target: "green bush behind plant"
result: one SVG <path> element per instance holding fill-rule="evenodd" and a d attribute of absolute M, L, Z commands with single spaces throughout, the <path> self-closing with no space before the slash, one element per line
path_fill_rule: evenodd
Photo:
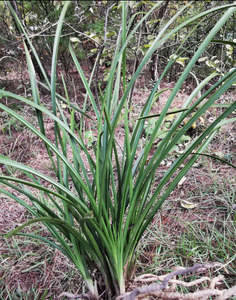
<path fill-rule="evenodd" d="M 41 240 L 58 249 L 70 259 L 84 278 L 90 294 L 98 298 L 101 291 L 105 289 L 107 297 L 111 298 L 123 293 L 135 262 L 135 251 L 141 238 L 158 210 L 212 139 L 217 129 L 225 122 L 230 122 L 234 120 L 226 118 L 236 109 L 236 102 L 232 103 L 202 134 L 194 139 L 183 154 L 179 156 L 169 168 L 157 184 L 155 180 L 155 175 L 163 160 L 167 158 L 175 146 L 195 121 L 208 110 L 211 106 L 236 80 L 236 68 L 232 69 L 218 79 L 216 83 L 193 103 L 193 99 L 199 95 L 199 91 L 214 77 L 219 74 L 214 73 L 207 77 L 192 93 L 185 102 L 183 109 L 175 113 L 175 119 L 150 158 L 150 151 L 160 131 L 171 104 L 194 65 L 204 52 L 215 35 L 235 11 L 235 5 L 226 5 L 205 11 L 187 20 L 175 27 L 175 20 L 188 8 L 188 4 L 177 12 L 163 27 L 148 50 L 130 81 L 127 80 L 126 59 L 126 47 L 141 25 L 153 11 L 159 8 L 163 2 L 155 3 L 128 35 L 129 21 L 127 17 L 127 2 L 122 1 L 121 26 L 105 90 L 97 102 L 91 90 L 71 44 L 69 50 L 75 65 L 86 89 L 96 118 L 97 129 L 93 154 L 89 149 L 91 145 L 86 145 L 83 132 L 75 131 L 75 123 L 72 112 L 76 109 L 86 118 L 86 113 L 71 105 L 69 101 L 56 93 L 56 73 L 58 49 L 63 21 L 70 2 L 64 4 L 58 23 L 55 37 L 51 67 L 51 81 L 49 81 L 33 45 L 9 2 L 9 7 L 18 25 L 29 45 L 44 75 L 46 84 L 43 85 L 51 91 L 52 112 L 41 103 L 36 77 L 29 50 L 25 44 L 25 50 L 32 89 L 33 101 L 1 89 L 0 96 L 16 99 L 34 109 L 38 119 L 39 130 L 33 126 L 19 114 L 0 103 L 0 108 L 19 121 L 40 138 L 45 145 L 55 174 L 54 178 L 47 176 L 24 164 L 19 163 L 1 155 L 0 163 L 18 169 L 25 174 L 28 179 L 17 178 L 13 176 L 0 175 L 0 182 L 7 188 L 0 188 L 1 192 L 7 195 L 25 207 L 35 217 L 6 235 L 9 237 L 15 234 L 24 235 Z M 129 128 L 130 121 L 128 102 L 129 94 L 142 69 L 148 62 L 152 54 L 164 43 L 183 27 L 195 22 L 217 10 L 223 13 L 212 30 L 208 33 L 196 52 L 186 66 L 171 93 L 160 115 L 156 116 L 156 121 L 147 143 L 140 148 L 145 121 L 149 114 L 153 103 L 163 91 L 159 87 L 161 82 L 183 51 L 181 46 L 177 49 L 175 59 L 170 59 L 159 79 L 155 84 L 131 132 Z M 53 240 L 33 234 L 24 234 L 19 232 L 26 226 L 41 221 L 53 236 Z M 44 126 L 44 116 L 50 117 L 54 122 L 54 143 L 48 139 Z M 121 119 L 124 125 L 124 144 L 120 145 L 115 134 Z M 9 191 L 8 187 L 18 191 L 30 200 L 32 205 Z M 72 111 L 69 124 L 63 109 L 65 102 Z M 103 279 L 100 286 L 92 274 L 96 268 Z M 42 181 L 50 182 L 50 187 L 44 186 Z M 185 125 L 180 128 L 179 125 L 186 119 Z M 69 149 L 72 153 L 72 157 L 68 157 Z M 84 157 L 85 155 L 88 167 L 86 167 Z M 169 31 L 169 27 L 175 28 Z M 33 190 L 40 192 L 35 194 Z"/>

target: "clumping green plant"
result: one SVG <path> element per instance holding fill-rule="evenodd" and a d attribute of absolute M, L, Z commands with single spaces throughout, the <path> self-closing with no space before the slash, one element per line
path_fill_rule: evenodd
<path fill-rule="evenodd" d="M 193 139 L 183 154 L 179 155 L 163 176 L 159 182 L 155 182 L 155 175 L 160 165 L 191 126 L 236 81 L 236 68 L 229 70 L 224 76 L 220 76 L 215 84 L 193 103 L 193 99 L 198 96 L 199 92 L 216 73 L 211 74 L 195 89 L 185 102 L 183 109 L 175 113 L 175 120 L 160 141 L 151 157 L 149 154 L 172 103 L 194 65 L 204 52 L 215 35 L 236 10 L 235 4 L 230 4 L 210 9 L 190 18 L 178 26 L 174 26 L 174 22 L 187 9 L 188 4 L 179 10 L 163 27 L 147 51 L 133 76 L 127 81 L 126 56 L 126 48 L 143 21 L 149 17 L 153 11 L 161 7 L 162 0 L 152 4 L 152 8 L 147 12 L 130 32 L 127 16 L 127 1 L 122 1 L 121 26 L 105 90 L 100 93 L 100 101 L 96 101 L 71 44 L 69 50 L 88 95 L 95 115 L 97 127 L 92 150 L 85 144 L 83 132 L 76 130 L 73 114 L 69 123 L 63 110 L 64 102 L 70 107 L 72 112 L 78 111 L 87 119 L 87 114 L 71 104 L 68 100 L 56 93 L 56 73 L 58 49 L 63 21 L 70 2 L 64 4 L 58 23 L 55 37 L 51 67 L 51 81 L 49 81 L 29 37 L 8 1 L 8 5 L 31 50 L 25 47 L 33 98 L 33 101 L 13 93 L 0 89 L 0 97 L 13 98 L 35 109 L 38 120 L 39 130 L 18 113 L 0 103 L 0 108 L 19 121 L 35 134 L 44 143 L 56 177 L 49 177 L 25 164 L 19 163 L 1 155 L 0 163 L 16 168 L 24 173 L 24 177 L 19 177 L 0 175 L 0 182 L 7 187 L 0 191 L 22 205 L 32 214 L 33 218 L 6 235 L 9 237 L 15 234 L 29 236 L 47 243 L 65 254 L 74 264 L 85 280 L 91 299 L 98 299 L 100 294 L 102 298 L 112 299 L 126 291 L 126 286 L 135 263 L 137 245 L 157 212 L 181 179 L 188 171 L 213 138 L 215 132 L 223 123 L 233 121 L 227 117 L 236 109 L 236 102 L 232 103 L 201 135 Z M 130 121 L 128 101 L 129 94 L 143 67 L 147 64 L 153 53 L 185 26 L 216 11 L 223 11 L 222 15 L 202 42 L 194 55 L 188 62 L 171 93 L 160 115 L 156 116 L 156 122 L 146 144 L 141 143 L 145 120 L 149 115 L 154 98 L 164 92 L 159 87 L 161 82 L 174 63 L 175 59 L 170 59 L 165 69 L 151 91 L 131 133 L 129 127 Z M 51 94 L 52 111 L 49 111 L 41 101 L 35 72 L 31 59 L 31 55 L 35 56 L 45 78 L 44 86 L 50 90 Z M 37 222 L 43 222 L 54 239 L 32 234 L 19 233 L 24 227 Z M 45 115 L 54 121 L 54 141 L 49 140 L 44 125 Z M 117 141 L 116 133 L 121 117 L 123 121 L 124 143 Z M 176 52 L 176 57 L 180 56 L 183 51 L 180 45 Z M 17 195 L 9 191 L 9 187 L 17 191 Z M 180 126 L 186 118 L 186 124 Z M 25 198 L 31 201 L 29 205 Z M 18 192 L 25 197 L 18 196 Z"/>

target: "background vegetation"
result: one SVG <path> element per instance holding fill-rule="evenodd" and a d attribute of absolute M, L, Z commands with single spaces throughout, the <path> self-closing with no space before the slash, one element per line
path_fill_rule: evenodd
<path fill-rule="evenodd" d="M 104 73 L 102 80 L 106 79 L 106 75 L 109 70 L 116 40 L 119 31 L 120 21 L 121 2 L 111 1 L 73 1 L 65 18 L 58 56 L 59 66 L 69 77 L 68 72 L 71 68 L 72 59 L 68 50 L 68 45 L 70 38 L 74 45 L 77 57 L 85 62 L 91 71 L 98 53 L 101 52 L 96 74 L 99 74 L 99 68 Z M 11 1 L 28 34 L 47 71 L 52 54 L 53 43 L 57 22 L 63 6 L 63 1 Z M 184 57 L 179 58 L 177 62 L 168 75 L 168 82 L 176 81 L 185 64 L 196 51 L 201 41 L 212 28 L 219 17 L 219 11 L 215 11 L 211 18 L 206 17 L 187 25 L 174 35 L 153 54 L 148 65 L 150 79 L 155 81 L 165 68 L 166 64 L 178 45 L 183 43 Z M 165 1 L 164 5 L 145 20 L 133 38 L 133 42 L 127 47 L 128 59 L 132 64 L 131 70 L 136 68 L 151 45 L 160 30 L 177 11 L 189 1 Z M 210 46 L 205 53 L 192 70 L 193 75 L 189 76 L 187 89 L 191 90 L 197 83 L 196 79 L 201 80 L 215 70 L 224 73 L 227 69 L 235 64 L 236 54 L 233 45 L 214 42 Z M 13 18 L 3 1 L 0 4 L 0 21 L 1 29 L 0 42 L 2 71 L 10 71 L 3 66 L 10 61 L 16 67 L 21 64 L 24 50 L 18 29 Z M 129 32 L 141 17 L 143 12 L 148 11 L 154 4 L 150 1 L 128 1 L 128 19 L 131 20 Z M 189 18 L 203 11 L 218 6 L 217 1 L 198 1 L 192 3 L 184 14 L 177 19 L 175 26 L 177 26 Z M 236 36 L 235 13 L 226 23 L 216 35 L 215 40 L 234 40 Z M 34 66 L 40 78 L 44 78 L 33 58 Z M 109 12 L 109 21 L 106 25 L 106 10 L 112 6 Z M 221 5 L 231 3 L 233 1 L 221 1 Z M 106 31 L 106 40 L 104 46 L 104 31 Z M 191 31 L 191 38 L 186 38 Z M 168 30 L 172 30 L 171 25 Z"/>

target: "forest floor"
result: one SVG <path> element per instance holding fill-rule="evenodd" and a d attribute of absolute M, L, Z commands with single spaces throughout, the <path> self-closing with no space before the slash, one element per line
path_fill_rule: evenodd
<path fill-rule="evenodd" d="M 138 250 L 136 270 L 133 277 L 136 278 L 140 275 L 146 273 L 157 275 L 162 275 L 171 271 L 177 266 L 191 266 L 196 263 L 220 263 L 221 267 L 209 273 L 208 276 L 223 275 L 222 287 L 233 287 L 236 283 L 236 247 L 235 243 L 236 229 L 236 171 L 232 167 L 207 157 L 201 157 L 198 164 L 193 167 L 164 204 L 145 235 Z M 21 236 L 16 236 L 10 239 L 0 236 L 0 299 L 57 299 L 62 292 L 79 293 L 84 287 L 83 282 L 73 266 L 61 253 L 37 241 Z M 52 176 L 45 148 L 39 139 L 22 127 L 22 125 L 7 116 L 4 112 L 0 111 L 0 153 L 20 162 L 26 163 L 47 175 Z M 220 129 L 208 149 L 208 153 L 214 154 L 226 159 L 236 165 L 236 124 L 228 124 Z M 0 195 L 0 234 L 6 233 L 29 219 L 30 215 L 24 208 L 5 195 Z M 30 97 L 29 83 L 25 74 L 18 74 L 9 72 L 6 79 L 1 77 L 0 82 L 5 82 L 7 90 L 18 92 Z M 143 105 L 149 94 L 150 88 L 144 79 L 139 81 L 135 88 L 132 103 L 134 117 L 139 109 Z M 6 103 L 23 114 L 31 123 L 36 124 L 36 117 L 28 107 L 8 99 Z M 170 93 L 171 83 L 167 83 L 161 87 L 168 88 L 161 96 L 151 112 L 155 113 L 160 112 Z M 230 91 L 216 103 L 225 104 L 236 100 L 236 91 Z M 184 89 L 175 100 L 173 107 L 181 107 L 188 94 Z M 45 236 L 49 235 L 41 224 L 28 227 L 27 232 L 37 231 Z M 204 122 L 208 122 L 211 117 L 220 113 L 223 108 L 217 107 L 211 109 Z M 48 119 L 46 125 L 47 135 L 53 139 L 53 122 Z M 42 97 L 42 102 L 49 106 L 49 96 L 45 93 Z M 74 97 L 81 106 L 82 92 Z M 143 284 L 132 281 L 130 285 L 130 289 Z M 93 124 L 86 123 L 87 130 L 93 130 Z M 0 172 L 6 172 L 4 166 L 0 166 Z M 165 165 L 160 173 L 166 170 Z"/>

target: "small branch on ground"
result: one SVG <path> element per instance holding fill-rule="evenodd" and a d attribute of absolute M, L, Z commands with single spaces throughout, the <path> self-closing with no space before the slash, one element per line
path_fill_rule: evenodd
<path fill-rule="evenodd" d="M 166 276 L 157 276 L 150 274 L 143 275 L 135 279 L 135 281 L 148 282 L 156 280 L 163 281 L 160 283 L 154 283 L 148 286 L 140 287 L 136 288 L 132 291 L 119 296 L 115 300 L 133 300 L 144 299 L 145 297 L 152 296 L 156 297 L 158 299 L 173 299 L 177 300 L 188 299 L 209 299 L 210 296 L 217 296 L 219 300 L 230 299 L 228 298 L 236 294 L 236 286 L 229 289 L 221 290 L 215 288 L 224 279 L 224 275 L 220 275 L 214 278 L 205 277 L 189 282 L 185 282 L 180 280 L 176 280 L 176 276 L 181 275 L 185 275 L 191 273 L 195 274 L 201 272 L 201 273 L 205 272 L 210 268 L 222 266 L 223 264 L 215 263 L 213 264 L 197 264 L 192 267 L 186 268 L 180 268 L 170 273 Z M 185 294 L 180 293 L 175 291 L 177 286 L 182 286 L 191 287 L 197 285 L 205 281 L 209 281 L 209 288 L 191 293 Z"/>
<path fill-rule="evenodd" d="M 69 292 L 64 292 L 59 295 L 59 299 L 61 299 L 63 297 L 67 297 L 69 299 L 78 299 L 91 300 L 95 300 L 98 298 L 88 293 L 77 294 L 67 293 Z"/>

